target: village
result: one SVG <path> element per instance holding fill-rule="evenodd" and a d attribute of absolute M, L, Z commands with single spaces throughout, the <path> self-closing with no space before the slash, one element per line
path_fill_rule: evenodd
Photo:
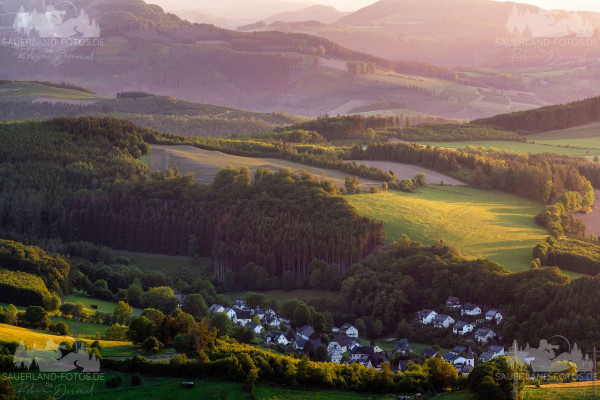
<path fill-rule="evenodd" d="M 311 325 L 306 325 L 292 329 L 289 319 L 281 317 L 272 309 L 248 308 L 242 298 L 237 298 L 233 307 L 225 307 L 215 303 L 208 309 L 212 314 L 225 313 L 234 324 L 251 328 L 257 340 L 261 340 L 263 346 L 285 353 L 295 354 L 299 356 L 307 355 L 314 360 L 350 364 L 357 363 L 369 368 L 380 370 L 383 363 L 389 362 L 393 371 L 405 371 L 412 364 L 421 363 L 428 358 L 439 357 L 456 368 L 459 374 L 467 376 L 477 364 L 508 354 L 506 348 L 499 344 L 502 340 L 497 328 L 506 316 L 506 310 L 489 309 L 485 312 L 477 305 L 468 303 L 462 304 L 458 297 L 450 297 L 446 300 L 444 313 L 429 309 L 422 310 L 417 313 L 414 323 L 426 326 L 431 329 L 444 329 L 456 335 L 456 346 L 449 350 L 444 351 L 437 346 L 433 346 L 417 351 L 407 338 L 393 340 L 393 349 L 385 351 L 379 345 L 361 338 L 359 330 L 349 322 L 318 335 Z M 521 351 L 519 357 L 523 356 L 529 364 L 533 360 Z M 480 351 L 475 353 L 474 348 Z"/>

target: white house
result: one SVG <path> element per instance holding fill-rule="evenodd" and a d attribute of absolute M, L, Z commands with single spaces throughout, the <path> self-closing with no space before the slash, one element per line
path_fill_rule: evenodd
<path fill-rule="evenodd" d="M 498 357 L 505 355 L 505 351 L 503 347 L 501 346 L 489 346 L 487 350 L 483 353 L 482 353 L 480 357 L 480 361 L 485 362 Z"/>
<path fill-rule="evenodd" d="M 224 308 L 222 305 L 217 304 L 213 304 L 209 309 L 210 313 L 213 314 L 214 314 L 226 311 L 225 310 L 225 306 Z"/>
<path fill-rule="evenodd" d="M 464 365 L 467 361 L 467 359 L 459 354 L 452 352 L 447 352 L 449 353 L 445 353 L 442 357 L 443 360 L 446 361 L 455 366 L 460 365 Z"/>
<path fill-rule="evenodd" d="M 460 301 L 458 297 L 456 297 L 450 296 L 447 300 L 445 304 L 447 308 L 455 309 L 459 309 L 462 307 Z"/>
<path fill-rule="evenodd" d="M 476 330 L 474 335 L 475 339 L 478 343 L 486 343 L 490 340 L 495 338 L 495 334 L 492 330 L 485 328 L 480 328 Z"/>
<path fill-rule="evenodd" d="M 328 344 L 327 348 L 328 352 L 335 350 L 341 353 L 343 353 L 347 351 L 346 347 L 342 347 L 337 341 L 332 341 Z"/>
<path fill-rule="evenodd" d="M 242 298 L 238 298 L 235 300 L 234 307 L 236 307 L 241 309 L 245 309 L 245 302 Z"/>
<path fill-rule="evenodd" d="M 481 314 L 482 312 L 481 308 L 478 306 L 473 304 L 467 303 L 468 304 L 464 304 L 461 310 L 461 315 L 465 315 L 476 316 Z"/>
<path fill-rule="evenodd" d="M 486 312 L 485 317 L 486 321 L 488 321 L 489 322 L 494 320 L 497 313 L 497 310 L 490 310 Z"/>
<path fill-rule="evenodd" d="M 392 354 L 396 354 L 399 353 L 403 355 L 407 355 L 413 351 L 413 347 L 408 340 L 408 339 L 404 338 L 399 340 L 396 344 L 395 348 L 392 350 Z"/>
<path fill-rule="evenodd" d="M 417 315 L 418 320 L 423 324 L 431 324 L 436 316 L 437 316 L 437 314 L 434 310 L 424 309 L 426 310 L 419 311 Z"/>
<path fill-rule="evenodd" d="M 348 323 L 343 324 L 339 329 L 340 334 L 344 334 L 349 337 L 358 338 L 359 334 L 358 329 L 352 325 Z"/>
<path fill-rule="evenodd" d="M 296 335 L 297 337 L 305 340 L 309 340 L 315 333 L 314 329 L 310 326 L 306 325 L 301 327 L 296 331 Z"/>
<path fill-rule="evenodd" d="M 226 308 L 224 311 L 224 312 L 229 318 L 233 323 L 237 323 L 237 316 L 236 311 L 231 308 Z"/>
<path fill-rule="evenodd" d="M 252 314 L 251 312 L 246 310 L 234 309 L 235 313 L 236 313 L 237 321 L 238 324 L 244 326 L 251 322 L 252 320 Z"/>
<path fill-rule="evenodd" d="M 265 340 L 267 344 L 277 344 L 284 345 L 284 346 L 289 344 L 288 340 L 282 332 L 270 332 L 265 336 Z"/>
<path fill-rule="evenodd" d="M 463 321 L 458 321 L 457 323 L 453 325 L 453 332 L 454 334 L 463 335 L 473 331 L 475 327 L 472 323 L 467 322 Z"/>
<path fill-rule="evenodd" d="M 506 316 L 507 315 L 505 310 L 498 310 L 494 318 L 496 323 L 496 324 L 500 324 L 502 321 Z"/>
<path fill-rule="evenodd" d="M 451 317 L 447 315 L 443 314 L 438 314 L 433 320 L 433 326 L 436 328 L 448 328 L 455 323 L 455 320 Z"/>
<path fill-rule="evenodd" d="M 251 322 L 250 322 L 245 325 L 246 326 L 252 328 L 255 334 L 260 335 L 264 330 L 263 326 L 257 323 Z"/>
<path fill-rule="evenodd" d="M 329 357 L 331 362 L 336 363 L 341 363 L 342 359 L 342 354 L 339 350 L 335 349 L 328 351 Z"/>

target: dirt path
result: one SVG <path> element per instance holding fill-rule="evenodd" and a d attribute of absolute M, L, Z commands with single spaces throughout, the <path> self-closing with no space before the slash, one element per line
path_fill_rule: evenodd
<path fill-rule="evenodd" d="M 595 190 L 595 202 L 593 206 L 593 211 L 586 214 L 577 214 L 581 220 L 585 223 L 586 227 L 586 234 L 593 234 L 596 236 L 600 236 L 600 190 Z"/>

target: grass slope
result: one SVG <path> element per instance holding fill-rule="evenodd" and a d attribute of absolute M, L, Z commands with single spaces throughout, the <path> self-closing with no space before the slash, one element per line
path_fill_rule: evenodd
<path fill-rule="evenodd" d="M 349 195 L 345 197 L 362 215 L 385 222 L 388 243 L 395 241 L 403 234 L 407 234 L 411 239 L 430 244 L 440 240 L 460 250 L 464 256 L 472 258 L 488 258 L 516 271 L 527 269 L 529 264 L 534 246 L 545 239 L 547 233 L 533 222 L 533 217 L 544 207 L 541 203 L 498 192 L 485 191 L 464 187 L 446 187 L 431 185 L 411 194 L 393 191 L 376 194 Z"/>
<path fill-rule="evenodd" d="M 152 145 L 150 155 L 150 169 L 155 170 L 161 170 L 176 165 L 183 174 L 194 173 L 196 180 L 205 184 L 213 183 L 214 178 L 219 170 L 229 165 L 239 167 L 246 166 L 253 172 L 260 168 L 268 168 L 275 171 L 280 169 L 289 168 L 293 170 L 305 170 L 317 176 L 325 175 L 339 187 L 343 187 L 347 174 L 339 171 L 324 169 L 278 159 L 242 157 L 227 154 L 216 151 L 204 150 L 189 146 L 174 146 Z M 361 179 L 362 185 L 379 185 L 379 182 Z"/>
<path fill-rule="evenodd" d="M 247 392 L 242 391 L 242 384 L 230 382 L 217 382 L 193 380 L 196 386 L 192 389 L 184 389 L 180 387 L 183 379 L 143 376 L 143 385 L 135 387 L 130 386 L 131 378 L 129 374 L 120 374 L 110 372 L 103 375 L 103 379 L 96 381 L 84 381 L 59 377 L 50 384 L 57 389 L 61 384 L 64 389 L 64 395 L 59 398 L 66 400 L 87 397 L 99 400 L 128 400 L 149 399 L 174 400 L 211 399 L 244 400 L 249 398 Z M 382 395 L 366 395 L 334 391 L 291 390 L 291 389 L 258 385 L 254 392 L 254 398 L 260 400 L 280 400 L 287 399 L 308 400 L 312 399 L 333 400 L 381 400 L 386 397 Z M 117 375 L 121 375 L 123 386 L 115 389 L 107 388 L 105 383 L 107 379 Z M 31 399 L 44 399 L 47 394 L 37 396 L 32 389 L 33 395 L 27 397 Z M 43 387 L 46 382 L 27 382 L 35 387 Z M 18 383 L 14 386 L 19 389 Z M 459 399 L 458 396 L 451 399 Z"/>
<path fill-rule="evenodd" d="M 32 101 L 43 98 L 50 102 L 52 99 L 59 100 L 86 101 L 95 101 L 101 99 L 96 95 L 73 89 L 60 88 L 48 86 L 39 83 L 27 82 L 12 82 L 0 86 L 0 103 L 10 101 Z"/>
<path fill-rule="evenodd" d="M 17 342 L 23 341 L 26 346 L 30 347 L 35 344 L 38 348 L 44 348 L 50 339 L 57 345 L 63 341 L 73 342 L 73 337 L 69 336 L 63 336 L 46 332 L 28 329 L 5 324 L 0 324 L 0 341 Z M 132 356 L 137 352 L 130 342 L 108 341 L 103 340 L 99 342 L 103 345 L 102 356 Z M 92 342 L 89 340 L 83 340 L 87 342 Z"/>
<path fill-rule="evenodd" d="M 77 303 L 81 303 L 85 305 L 89 310 L 87 311 L 93 312 L 97 310 L 91 310 L 91 305 L 95 305 L 98 306 L 98 311 L 105 313 L 113 313 L 117 303 L 112 302 L 81 295 L 74 294 L 66 297 L 64 302 Z M 133 315 L 141 315 L 142 310 L 138 308 L 133 308 Z"/>
<path fill-rule="evenodd" d="M 590 141 L 593 139 L 588 139 L 583 142 L 577 143 L 577 140 L 541 140 L 535 139 L 535 143 L 527 142 L 528 143 L 504 141 L 475 141 L 453 142 L 421 142 L 421 144 L 428 144 L 432 146 L 459 149 L 469 146 L 491 148 L 525 154 L 530 153 L 534 154 L 543 153 L 554 153 L 575 156 L 589 156 L 600 155 L 600 138 L 597 142 L 596 148 L 590 147 Z M 528 138 L 533 139 L 533 137 Z"/>

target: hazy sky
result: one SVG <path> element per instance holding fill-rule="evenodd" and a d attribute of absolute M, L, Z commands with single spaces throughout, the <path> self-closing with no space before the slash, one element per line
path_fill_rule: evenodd
<path fill-rule="evenodd" d="M 532 4 L 547 9 L 585 10 L 600 12 L 600 0 L 513 0 L 514 2 Z M 320 3 L 334 6 L 343 11 L 355 10 L 373 3 L 376 2 L 373 0 L 315 0 L 314 3 Z"/>

